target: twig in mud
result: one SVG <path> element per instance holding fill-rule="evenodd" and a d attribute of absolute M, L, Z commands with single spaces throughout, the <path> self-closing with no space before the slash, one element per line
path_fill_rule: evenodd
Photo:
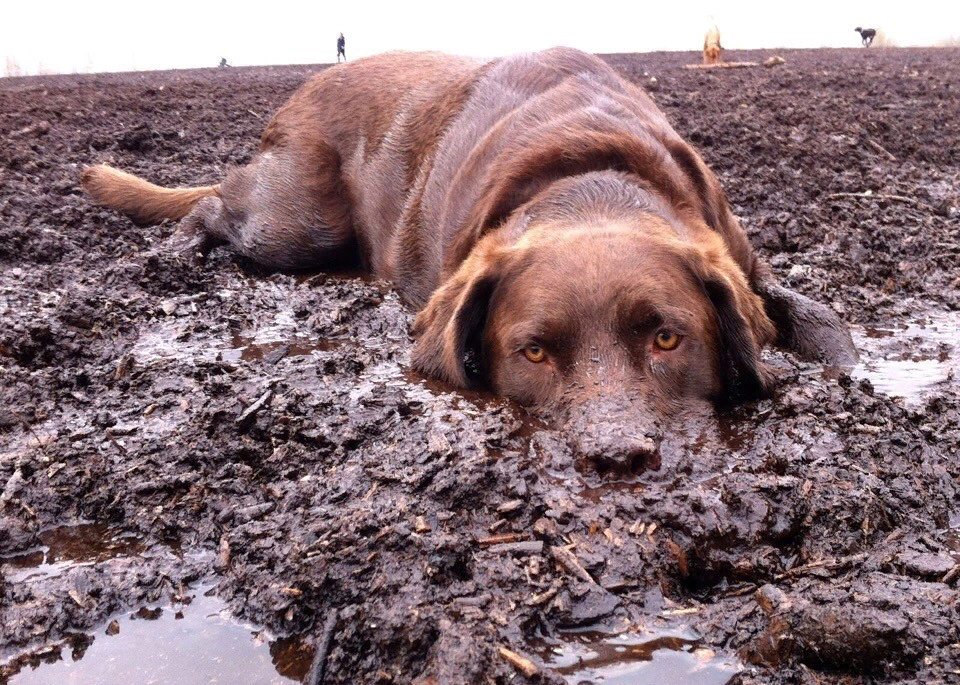
<path fill-rule="evenodd" d="M 556 561 L 574 575 L 592 584 L 596 584 L 596 582 L 586 569 L 581 565 L 576 557 L 570 549 L 563 547 L 551 547 L 551 554 Z"/>
<path fill-rule="evenodd" d="M 35 440 L 40 448 L 41 452 L 44 452 L 47 444 L 49 444 L 48 440 L 42 440 L 34 431 L 32 427 L 22 415 L 15 410 L 10 409 L 14 416 L 18 419 L 22 426 Z"/>
<path fill-rule="evenodd" d="M 940 582 L 944 584 L 949 585 L 960 576 L 960 563 L 958 563 L 940 579 Z"/>
<path fill-rule="evenodd" d="M 506 534 L 497 535 L 477 540 L 477 544 L 484 546 L 489 546 L 526 540 L 531 536 L 527 533 L 504 533 Z"/>
<path fill-rule="evenodd" d="M 505 647 L 499 646 L 499 653 L 503 658 L 524 674 L 527 678 L 531 678 L 537 675 L 539 671 L 538 667 L 529 659 Z"/>
<path fill-rule="evenodd" d="M 869 556 L 867 552 L 844 557 L 817 561 L 790 569 L 781 574 L 775 576 L 775 580 L 780 580 L 806 574 L 806 573 L 822 569 L 825 570 L 836 570 L 864 560 Z"/>
<path fill-rule="evenodd" d="M 831 194 L 826 197 L 827 200 L 846 198 L 870 199 L 894 201 L 906 203 L 919 208 L 933 210 L 933 208 L 913 198 L 897 195 L 872 193 L 867 190 L 862 193 L 841 192 Z"/>
<path fill-rule="evenodd" d="M 750 594 L 756 590 L 758 586 L 754 583 L 750 583 L 744 587 L 739 588 L 725 592 L 720 594 L 719 597 L 726 598 L 738 597 Z"/>
<path fill-rule="evenodd" d="M 127 450 L 108 430 L 106 434 L 110 443 L 119 449 L 122 454 L 127 455 Z"/>
<path fill-rule="evenodd" d="M 332 642 L 333 635 L 336 625 L 338 617 L 338 610 L 334 608 L 327 617 L 320 637 L 317 642 L 317 649 L 309 672 L 304 682 L 305 685 L 321 685 L 325 677 L 326 662 Z"/>
<path fill-rule="evenodd" d="M 243 425 L 246 421 L 263 407 L 270 398 L 273 392 L 272 388 L 270 388 L 258 399 L 252 404 L 244 410 L 236 420 L 235 423 L 239 426 Z"/>
<path fill-rule="evenodd" d="M 884 155 L 891 161 L 897 162 L 897 158 L 891 153 L 874 140 L 868 138 L 866 141 L 867 145 L 877 152 Z"/>
<path fill-rule="evenodd" d="M 555 580 L 551 586 L 543 592 L 539 594 L 533 595 L 526 600 L 526 604 L 529 606 L 537 606 L 545 603 L 553 598 L 559 591 L 562 586 L 562 581 Z"/>
<path fill-rule="evenodd" d="M 512 542 L 495 545 L 488 547 L 489 551 L 495 553 L 510 553 L 514 552 L 528 554 L 541 554 L 543 547 L 543 541 L 520 541 L 518 542 Z"/>

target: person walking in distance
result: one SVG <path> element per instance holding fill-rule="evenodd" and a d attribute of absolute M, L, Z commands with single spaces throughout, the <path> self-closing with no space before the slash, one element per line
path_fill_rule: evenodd
<path fill-rule="evenodd" d="M 346 62 L 345 47 L 345 39 L 343 33 L 341 32 L 337 40 L 337 60 L 339 64 L 341 55 L 343 56 L 343 61 Z"/>

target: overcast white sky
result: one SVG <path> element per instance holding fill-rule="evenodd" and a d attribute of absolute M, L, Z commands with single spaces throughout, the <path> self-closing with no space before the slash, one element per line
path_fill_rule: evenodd
<path fill-rule="evenodd" d="M 798 0 L 731 1 L 675 0 L 615 2 L 604 0 L 535 0 L 478 0 L 468 3 L 451 0 L 355 0 L 303 2 L 268 0 L 260 3 L 175 0 L 146 1 L 84 0 L 41 2 L 15 0 L 4 9 L 0 31 L 0 59 L 12 60 L 24 73 L 106 71 L 215 66 L 222 55 L 235 65 L 335 62 L 337 34 L 345 33 L 349 59 L 393 49 L 418 50 L 433 49 L 456 53 L 489 56 L 565 44 L 592 52 L 642 52 L 660 50 L 700 49 L 705 28 L 715 19 L 727 49 L 794 47 L 855 47 L 860 44 L 854 26 L 880 28 L 899 45 L 929 45 L 960 34 L 960 3 L 955 0 Z"/>

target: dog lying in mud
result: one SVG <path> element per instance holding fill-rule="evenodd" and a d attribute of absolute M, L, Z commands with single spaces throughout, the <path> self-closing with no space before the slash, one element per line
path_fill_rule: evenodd
<path fill-rule="evenodd" d="M 86 169 L 83 183 L 94 198 L 142 223 L 182 219 L 168 247 L 196 256 L 224 242 L 251 259 L 278 270 L 314 269 L 357 258 L 372 275 L 391 281 L 409 305 L 417 309 L 412 367 L 462 388 L 485 388 L 530 406 L 567 415 L 569 431 L 587 458 L 630 466 L 651 453 L 655 424 L 693 405 L 727 405 L 766 396 L 773 380 L 759 357 L 764 345 L 779 344 L 805 359 L 844 364 L 857 358 L 847 329 L 829 309 L 778 285 L 753 251 L 713 173 L 672 127 L 650 98 L 598 58 L 570 48 L 485 61 L 434 54 L 387 54 L 332 67 L 311 78 L 273 117 L 263 134 L 258 157 L 216 186 L 167 190 L 105 165 Z"/>

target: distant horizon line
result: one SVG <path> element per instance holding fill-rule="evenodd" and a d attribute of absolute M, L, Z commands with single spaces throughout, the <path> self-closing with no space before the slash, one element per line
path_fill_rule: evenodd
<path fill-rule="evenodd" d="M 79 70 L 65 71 L 49 70 L 41 65 L 35 72 L 28 72 L 21 67 L 11 55 L 5 58 L 6 68 L 0 78 L 17 78 L 43 76 L 95 75 L 142 73 L 170 71 L 190 71 L 222 68 L 215 64 L 207 66 L 171 67 L 157 67 L 102 70 Z M 790 52 L 823 50 L 878 51 L 908 49 L 954 49 L 960 47 L 960 39 L 947 39 L 933 45 L 899 45 L 873 46 L 869 48 L 858 46 L 779 47 L 737 48 L 726 48 L 726 53 L 747 52 L 766 52 L 775 51 Z M 297 67 L 336 65 L 337 62 L 287 62 L 244 64 L 230 64 L 228 59 L 228 68 Z M 687 54 L 699 55 L 701 51 L 694 49 L 683 50 L 660 50 L 593 52 L 597 55 Z M 350 61 L 355 61 L 377 54 L 389 52 L 431 52 L 422 50 L 408 50 L 400 48 L 358 57 Z M 495 59 L 504 55 L 477 56 L 482 59 Z M 12 68 L 22 73 L 9 73 Z"/>

